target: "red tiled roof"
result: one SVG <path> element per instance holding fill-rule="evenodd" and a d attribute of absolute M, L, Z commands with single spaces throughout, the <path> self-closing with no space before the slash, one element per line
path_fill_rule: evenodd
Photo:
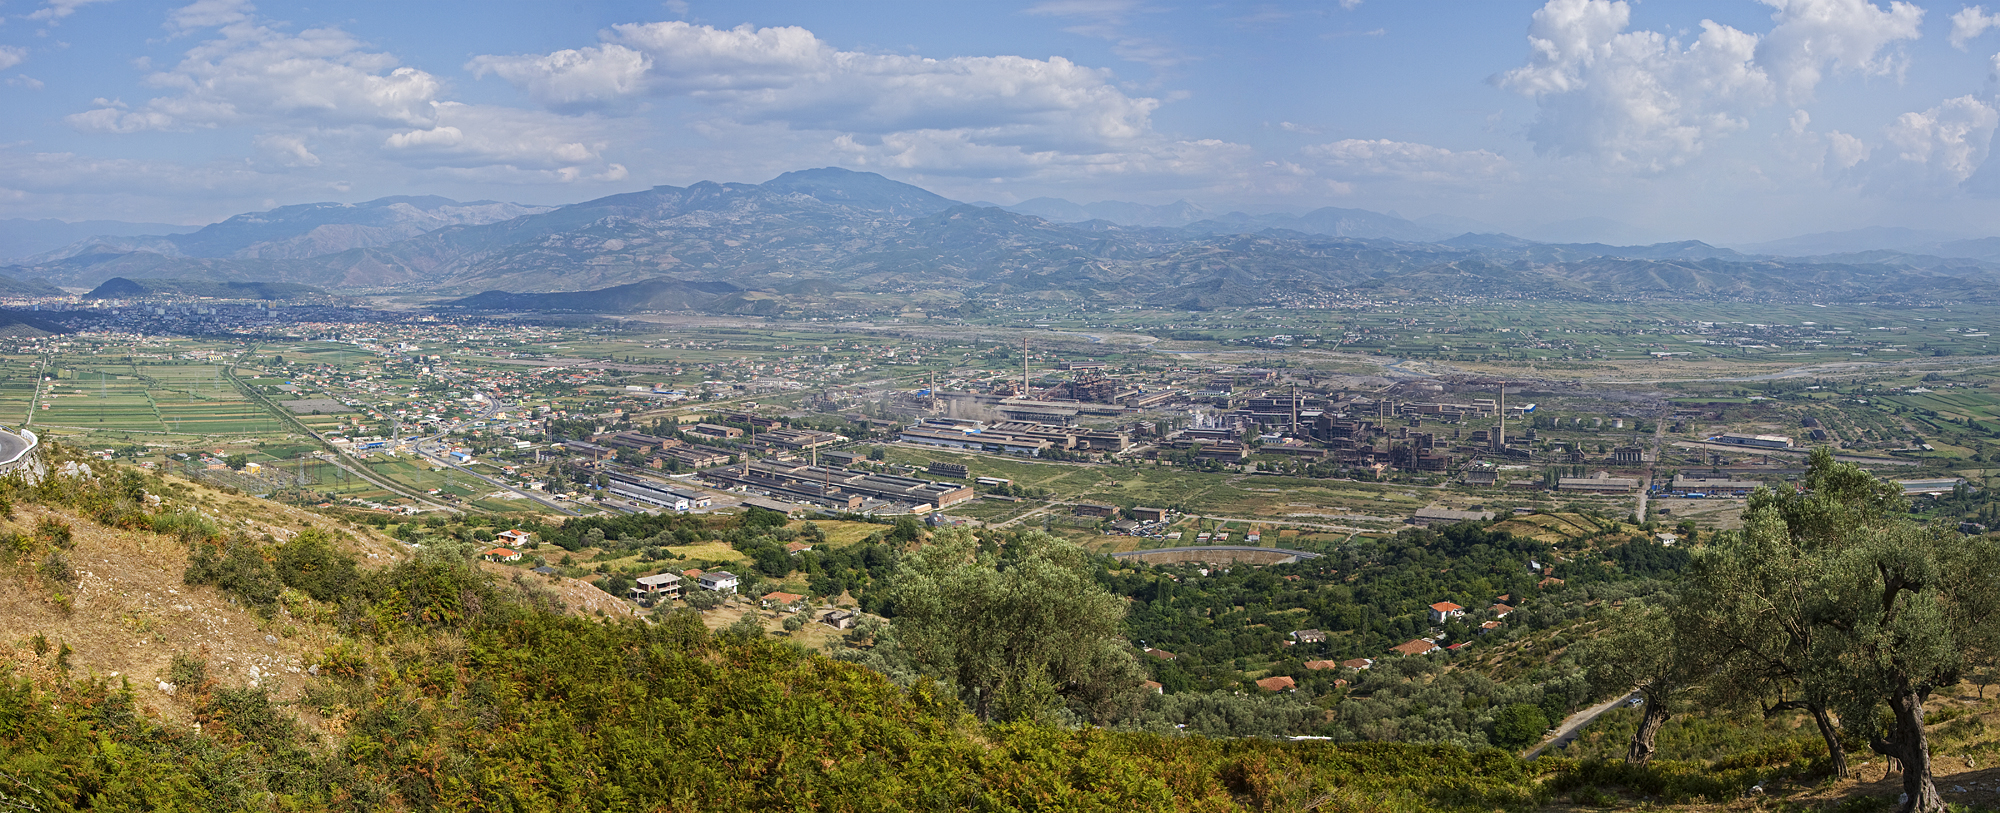
<path fill-rule="evenodd" d="M 1371 659 L 1357 658 L 1345 661 L 1340 665 L 1359 670 L 1364 670 L 1370 668 L 1373 662 Z"/>
<path fill-rule="evenodd" d="M 507 548 L 496 548 L 487 551 L 481 555 L 492 557 L 511 557 L 520 555 L 517 552 Z"/>
<path fill-rule="evenodd" d="M 1296 685 L 1294 680 L 1288 676 L 1276 676 L 1255 681 L 1259 688 L 1269 691 L 1282 691 L 1294 689 Z"/>
<path fill-rule="evenodd" d="M 1427 640 L 1417 639 L 1391 648 L 1391 651 L 1407 655 L 1420 655 L 1429 653 L 1438 649 L 1435 643 Z"/>
<path fill-rule="evenodd" d="M 1313 670 L 1327 670 L 1337 668 L 1342 664 L 1331 660 L 1314 660 L 1303 663 L 1306 669 Z"/>
<path fill-rule="evenodd" d="M 1447 601 L 1429 605 L 1432 610 L 1442 613 L 1460 611 L 1465 610 L 1463 606 Z"/>

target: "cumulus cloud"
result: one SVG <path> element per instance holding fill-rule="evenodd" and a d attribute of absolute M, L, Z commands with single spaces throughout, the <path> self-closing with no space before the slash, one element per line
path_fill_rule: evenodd
<path fill-rule="evenodd" d="M 1809 100 L 1829 71 L 1866 75 L 1898 75 L 1907 61 L 1891 49 L 1897 42 L 1918 38 L 1923 10 L 1906 2 L 1891 2 L 1886 9 L 1865 0 L 1759 0 L 1773 9 L 1773 28 L 1763 36 L 1706 20 L 1691 45 L 1655 31 L 1629 31 L 1630 5 L 1622 0 L 1551 0 L 1532 17 L 1528 63 L 1495 77 L 1496 84 L 1537 99 L 1540 111 L 1528 134 L 1540 153 L 1591 157 L 1609 166 L 1656 172 L 1680 165 L 1702 152 L 1712 140 L 1747 127 L 1748 115 L 1783 98 L 1795 104 Z"/>
<path fill-rule="evenodd" d="M 1893 154 L 1879 171 L 1903 180 L 1931 186 L 1956 185 L 1970 178 L 1985 160 L 1996 125 L 2000 125 L 2000 113 L 1988 102 L 1969 95 L 1947 100 L 1925 111 L 1905 113 L 1886 129 L 1885 136 Z"/>
<path fill-rule="evenodd" d="M 176 67 L 147 76 L 146 84 L 175 92 L 149 100 L 142 108 L 128 112 L 108 106 L 66 117 L 80 131 L 131 132 L 142 130 L 186 130 L 271 121 L 331 125 L 413 126 L 430 124 L 441 83 L 422 70 L 398 66 L 394 56 L 365 50 L 359 41 L 339 29 L 317 28 L 290 35 L 248 21 L 224 25 L 218 38 L 196 45 Z"/>
<path fill-rule="evenodd" d="M 1988 30 L 2000 25 L 2000 14 L 1987 14 L 1982 6 L 1968 6 L 1951 16 L 1952 30 L 1949 36 L 1949 41 L 1952 46 L 1963 50 L 1969 41 L 1978 37 Z"/>
<path fill-rule="evenodd" d="M 545 54 L 475 57 L 467 67 L 477 75 L 502 77 L 548 108 L 564 112 L 618 110 L 643 97 L 691 99 L 719 114 L 696 129 L 714 132 L 771 127 L 817 135 L 842 161 L 955 175 L 991 169 L 996 177 L 1040 173 L 1188 172 L 1236 149 L 1167 138 L 1152 129 L 1151 115 L 1161 102 L 1125 93 L 1109 72 L 1057 58 L 1038 60 L 1015 56 L 968 56 L 943 59 L 842 50 L 800 27 L 722 28 L 675 22 L 620 24 L 604 31 L 599 44 Z M 1132 3 L 1080 1 L 1040 7 L 1047 13 L 1126 13 Z"/>
<path fill-rule="evenodd" d="M 1821 133 L 1811 129 L 1811 116 L 1805 109 L 1795 109 L 1789 118 L 1787 129 L 1776 138 L 1782 154 L 1807 171 L 1838 180 L 1851 180 L 1853 168 L 1870 157 L 1873 149 L 1859 137 L 1836 130 Z"/>
<path fill-rule="evenodd" d="M 447 102 L 440 105 L 436 127 L 395 132 L 385 138 L 383 146 L 390 157 L 405 164 L 427 168 L 452 168 L 503 167 L 523 172 L 550 173 L 554 180 L 613 180 L 625 177 L 628 171 L 621 165 L 605 162 L 602 155 L 609 143 L 582 122 L 553 118 L 533 112 L 500 107 Z"/>
<path fill-rule="evenodd" d="M 1775 26 L 1757 48 L 1758 63 L 1766 67 L 1791 102 L 1809 101 L 1828 68 L 1867 75 L 1897 75 L 1908 63 L 1900 54 L 1883 53 L 1894 42 L 1918 39 L 1924 10 L 1912 4 L 1895 0 L 1885 10 L 1866 0 L 1759 0 L 1774 9 Z"/>
<path fill-rule="evenodd" d="M 1513 173 L 1512 164 L 1504 157 L 1487 150 L 1457 151 L 1425 144 L 1387 140 L 1348 139 L 1304 148 L 1303 154 L 1326 175 L 1343 179 L 1390 179 L 1451 184 L 1493 180 Z"/>
<path fill-rule="evenodd" d="M 1539 153 L 1591 157 L 1613 167 L 1658 171 L 1682 163 L 1700 152 L 1709 138 L 1746 127 L 1748 113 L 1772 99 L 1772 80 L 1754 61 L 1757 37 L 1704 19 L 1700 36 L 1690 45 L 1651 31 L 1627 31 L 1631 10 L 1627 3 L 1604 0 L 1551 0 L 1531 18 L 1529 63 L 1495 77 L 1496 84 L 1539 100 L 1539 116 L 1528 133 Z"/>
<path fill-rule="evenodd" d="M 454 172 L 488 169 L 481 181 L 555 181 L 623 178 L 627 171 L 604 157 L 607 142 L 596 119 L 454 102 L 446 98 L 439 78 L 374 49 L 338 28 L 312 28 L 292 34 L 253 18 L 251 5 L 239 0 L 199 0 L 169 14 L 168 28 L 177 32 L 212 30 L 207 39 L 190 47 L 178 65 L 146 75 L 144 83 L 165 93 L 133 105 L 114 99 L 97 99 L 92 108 L 66 117 L 72 127 L 83 132 L 128 133 L 243 127 L 258 131 L 251 141 L 266 169 L 385 166 Z"/>
<path fill-rule="evenodd" d="M 14 46 L 0 46 L 0 70 L 11 68 L 24 62 L 28 58 L 26 49 Z"/>
<path fill-rule="evenodd" d="M 468 67 L 481 77 L 490 73 L 527 90 L 536 101 L 558 110 L 596 109 L 643 92 L 653 62 L 648 55 L 616 43 L 557 51 L 546 55 L 508 57 L 480 56 L 471 61 Z"/>
<path fill-rule="evenodd" d="M 536 100 L 557 110 L 593 109 L 638 94 L 691 97 L 720 106 L 740 120 L 784 123 L 789 126 L 873 135 L 928 129 L 977 131 L 981 141 L 1028 147 L 1082 149 L 1130 139 L 1148 131 L 1157 100 L 1128 96 L 1112 84 L 1109 73 L 1056 58 L 1037 60 L 1014 56 L 934 58 L 841 51 L 799 27 L 719 29 L 675 21 L 613 26 L 602 45 L 535 56 L 479 56 L 468 65 L 477 75 L 494 74 L 527 91 Z"/>
<path fill-rule="evenodd" d="M 254 145 L 273 161 L 288 167 L 308 167 L 321 165 L 321 159 L 309 150 L 303 137 L 295 134 L 264 134 L 253 140 Z"/>

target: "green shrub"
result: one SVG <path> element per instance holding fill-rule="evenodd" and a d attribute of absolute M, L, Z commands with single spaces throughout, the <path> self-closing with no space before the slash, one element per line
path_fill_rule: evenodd
<path fill-rule="evenodd" d="M 174 653 L 164 679 L 181 690 L 193 693 L 204 691 L 204 685 L 207 679 L 207 663 L 205 659 L 184 652 Z"/>
<path fill-rule="evenodd" d="M 39 540 L 59 549 L 70 549 L 73 545 L 73 531 L 70 524 L 59 519 L 51 517 L 43 517 L 37 522 L 35 537 Z"/>
<path fill-rule="evenodd" d="M 336 550 L 329 534 L 319 529 L 308 529 L 278 548 L 275 565 L 276 574 L 284 585 L 295 588 L 322 602 L 336 602 L 358 588 L 359 576 L 355 558 Z"/>
<path fill-rule="evenodd" d="M 43 578 L 56 583 L 65 584 L 75 580 L 76 575 L 66 556 L 60 550 L 50 550 L 39 565 L 37 571 Z"/>
<path fill-rule="evenodd" d="M 236 539 L 217 545 L 204 543 L 195 545 L 190 553 L 188 566 L 183 576 L 186 584 L 213 586 L 235 597 L 267 618 L 275 610 L 282 586 L 275 572 L 254 543 L 244 539 Z"/>

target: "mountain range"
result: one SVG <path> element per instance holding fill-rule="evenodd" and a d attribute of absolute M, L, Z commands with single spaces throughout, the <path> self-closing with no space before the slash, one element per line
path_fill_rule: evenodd
<path fill-rule="evenodd" d="M 100 220 L 69 222 L 52 219 L 15 219 L 0 219 L 0 262 L 10 261 L 58 250 L 74 243 L 96 239 L 153 235 L 175 235 L 193 231 L 199 227 L 164 224 Z"/>
<path fill-rule="evenodd" d="M 825 168 L 790 172 L 762 184 L 699 182 L 685 187 L 663 186 L 555 207 L 400 196 L 357 204 L 305 204 L 238 216 L 185 234 L 105 236 L 85 240 L 0 269 L 0 275 L 70 286 L 95 286 L 120 277 L 143 289 L 156 280 L 287 283 L 344 293 L 417 292 L 460 297 L 461 308 L 595 311 L 692 310 L 767 313 L 834 305 L 841 297 L 896 292 L 945 303 L 1005 297 L 1096 299 L 1188 308 L 1302 301 L 1311 297 L 1541 296 L 1571 298 L 1691 298 L 1930 301 L 2000 300 L 2000 240 L 1945 240 L 1922 234 L 1889 234 L 1841 242 L 1822 234 L 1820 243 L 1846 252 L 1780 257 L 1790 243 L 1750 252 L 1691 241 L 1634 246 L 1541 242 L 1499 233 L 1447 233 L 1448 219 L 1413 221 L 1391 214 L 1329 207 L 1304 213 L 1215 213 L 1184 201 L 1160 207 L 1106 202 L 1084 206 L 1047 198 L 1008 207 L 962 203 L 871 173 Z M 1874 248 L 1884 240 L 1905 240 L 1910 251 Z"/>

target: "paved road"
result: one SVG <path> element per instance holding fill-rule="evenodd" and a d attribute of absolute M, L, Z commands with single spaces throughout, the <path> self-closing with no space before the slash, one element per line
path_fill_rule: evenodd
<path fill-rule="evenodd" d="M 1559 747 L 1572 742 L 1579 731 L 1594 722 L 1598 717 L 1635 699 L 1640 699 L 1644 696 L 1636 689 L 1571 715 L 1558 726 L 1554 735 L 1524 754 L 1522 758 L 1531 760 L 1537 758 L 1549 747 Z"/>
<path fill-rule="evenodd" d="M 233 367 L 225 368 L 224 373 L 237 389 L 265 408 L 269 412 L 307 437 L 318 443 L 336 465 L 363 480 L 376 485 L 392 493 L 406 497 L 417 503 L 450 512 L 459 512 L 460 509 L 430 500 L 424 496 L 408 490 L 360 466 L 352 466 L 342 459 L 343 453 L 320 434 L 298 420 L 294 414 L 271 401 L 267 396 L 242 382 Z"/>
<path fill-rule="evenodd" d="M 1320 558 L 1321 554 L 1298 550 L 1241 546 L 1190 546 L 1188 547 L 1156 548 L 1113 553 L 1109 554 L 1115 558 L 1125 558 L 1151 554 L 1170 553 L 1222 551 L 1273 553 L 1283 554 L 1300 559 L 1313 559 Z"/>
<path fill-rule="evenodd" d="M 28 448 L 28 443 L 25 438 L 12 432 L 0 431 L 0 463 L 12 461 Z"/>

